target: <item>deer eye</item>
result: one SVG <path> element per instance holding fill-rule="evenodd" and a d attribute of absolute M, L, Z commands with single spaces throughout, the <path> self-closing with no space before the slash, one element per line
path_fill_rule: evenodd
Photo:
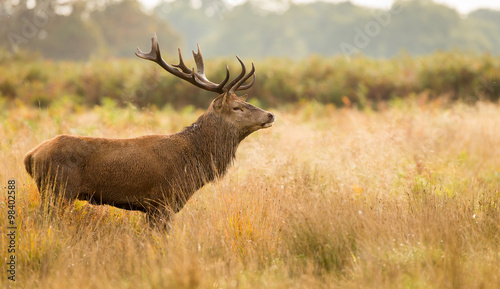
<path fill-rule="evenodd" d="M 233 111 L 242 111 L 244 110 L 240 107 L 233 107 Z"/>

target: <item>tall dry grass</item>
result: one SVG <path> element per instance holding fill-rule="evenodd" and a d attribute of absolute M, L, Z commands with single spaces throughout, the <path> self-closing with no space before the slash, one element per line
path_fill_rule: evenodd
<path fill-rule="evenodd" d="M 110 104 L 90 110 L 79 110 L 65 104 L 45 110 L 36 110 L 20 104 L 2 111 L 0 131 L 1 146 L 0 181 L 14 176 L 18 183 L 17 282 L 8 282 L 3 268 L 0 280 L 1 288 L 208 288 L 500 288 L 500 130 L 500 105 L 480 103 L 474 106 L 426 104 L 408 101 L 378 112 L 341 109 L 311 103 L 275 111 L 278 120 L 273 128 L 254 133 L 240 145 L 235 165 L 223 179 L 200 190 L 174 219 L 170 233 L 149 229 L 141 213 L 124 211 L 106 206 L 91 206 L 82 201 L 52 217 L 41 215 L 38 209 L 40 199 L 35 185 L 25 172 L 22 164 L 23 154 L 44 140 L 63 133 L 110 137 L 131 137 L 151 133 L 171 133 L 194 121 L 201 111 L 139 110 L 132 108 L 119 109 Z M 0 209 L 2 260 L 7 257 L 5 226 L 7 217 L 4 191 Z"/>

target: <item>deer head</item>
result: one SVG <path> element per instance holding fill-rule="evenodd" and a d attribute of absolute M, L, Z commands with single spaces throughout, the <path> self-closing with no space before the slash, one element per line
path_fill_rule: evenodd
<path fill-rule="evenodd" d="M 152 38 L 152 47 L 150 52 L 144 53 L 138 47 L 136 54 L 138 57 L 152 61 L 158 64 L 168 72 L 202 89 L 214 92 L 221 94 L 213 100 L 210 106 L 204 115 L 211 114 L 215 114 L 219 116 L 236 127 L 240 135 L 240 141 L 253 132 L 261 128 L 269 128 L 274 122 L 275 118 L 273 114 L 265 111 L 246 102 L 247 95 L 239 97 L 234 92 L 248 89 L 254 84 L 255 78 L 255 67 L 253 63 L 250 72 L 246 75 L 246 67 L 240 58 L 236 56 L 241 65 L 242 71 L 238 76 L 228 83 L 230 77 L 229 68 L 226 64 L 226 77 L 219 83 L 214 83 L 206 78 L 203 59 L 199 46 L 196 54 L 193 50 L 193 55 L 196 65 L 196 72 L 185 65 L 180 49 L 178 49 L 179 59 L 179 64 L 174 65 L 170 65 L 164 61 L 161 55 L 156 34 Z M 252 76 L 251 82 L 246 84 L 244 83 Z"/>

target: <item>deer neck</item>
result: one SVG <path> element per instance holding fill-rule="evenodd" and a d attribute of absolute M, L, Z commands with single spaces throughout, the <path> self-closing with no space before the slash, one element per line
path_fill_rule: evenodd
<path fill-rule="evenodd" d="M 191 151 L 196 166 L 205 183 L 211 181 L 217 177 L 222 177 L 230 166 L 235 158 L 236 151 L 240 141 L 236 128 L 229 123 L 224 121 L 222 117 L 210 113 L 202 115 L 195 123 L 183 130 L 193 150 Z"/>

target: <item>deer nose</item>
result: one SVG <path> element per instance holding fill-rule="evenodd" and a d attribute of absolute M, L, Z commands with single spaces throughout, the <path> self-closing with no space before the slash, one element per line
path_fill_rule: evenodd
<path fill-rule="evenodd" d="M 269 122 L 274 122 L 275 118 L 274 114 L 270 113 L 268 113 L 268 116 Z"/>

